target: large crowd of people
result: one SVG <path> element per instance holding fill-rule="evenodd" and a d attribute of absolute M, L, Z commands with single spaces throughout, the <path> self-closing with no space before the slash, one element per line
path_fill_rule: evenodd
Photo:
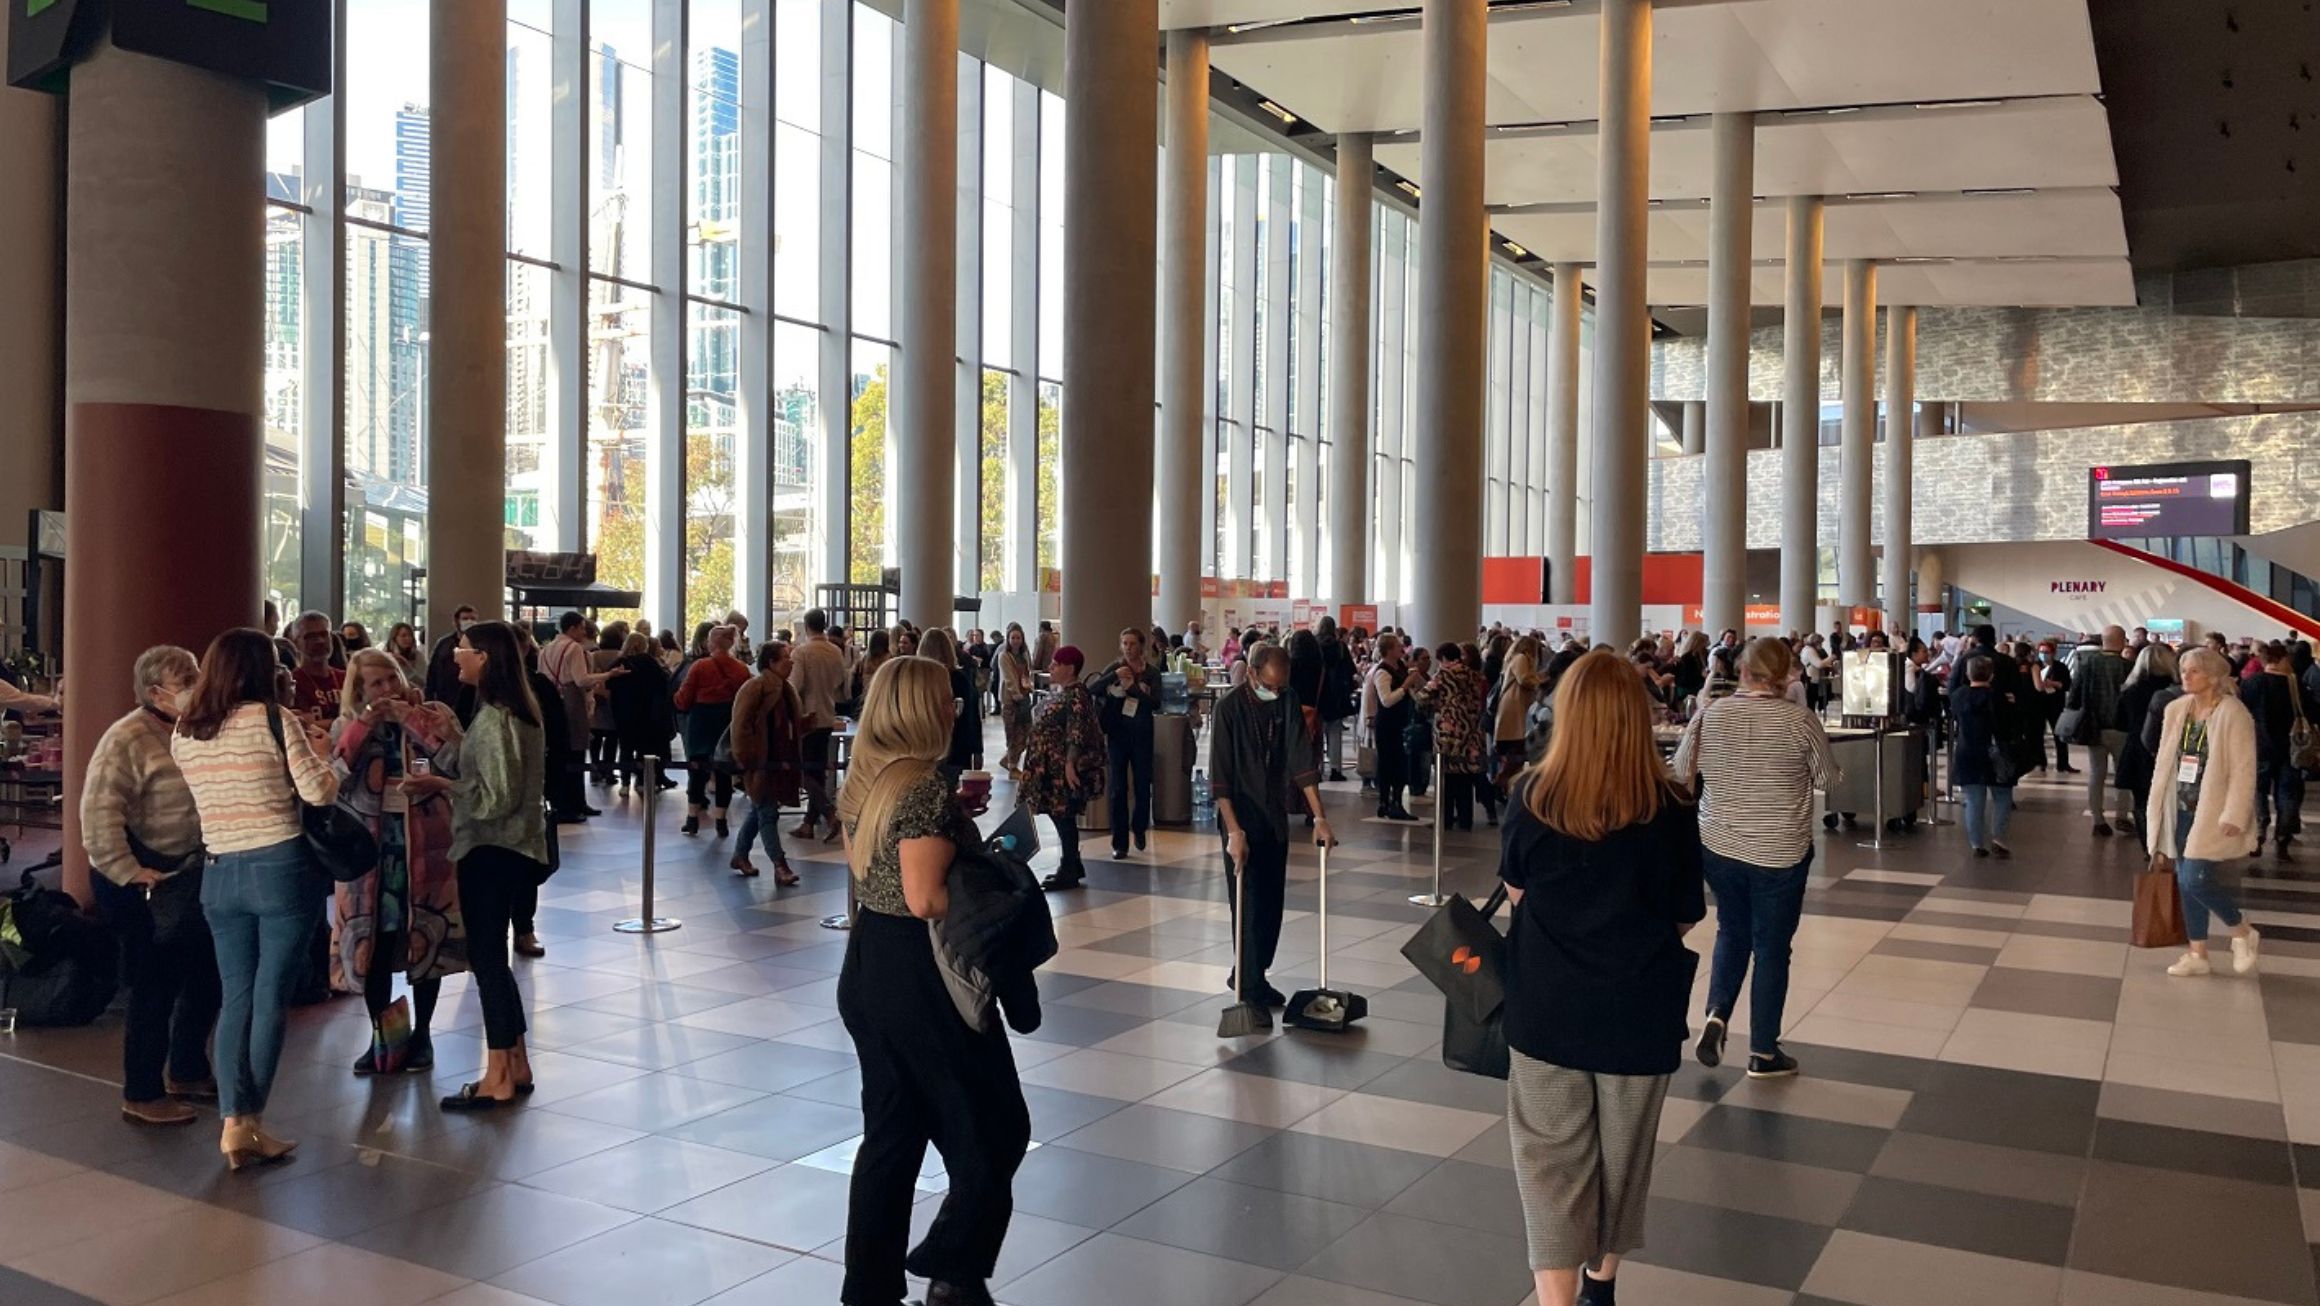
<path fill-rule="evenodd" d="M 326 928 L 332 987 L 362 995 L 373 1032 L 349 1060 L 358 1077 L 433 1067 L 432 1020 L 444 977 L 466 970 L 481 998 L 487 1056 L 481 1077 L 441 1101 L 446 1112 L 505 1110 L 535 1089 L 513 956 L 545 953 L 533 923 L 557 828 L 601 815 L 588 790 L 627 796 L 684 769 L 684 836 L 732 840 L 730 868 L 754 878 L 761 848 L 780 891 L 800 883 L 788 846 L 842 844 L 855 911 L 837 998 L 862 1064 L 865 1125 L 849 1216 L 846 1302 L 899 1302 L 906 1270 L 934 1281 L 930 1302 L 986 1303 L 1029 1122 L 1003 1028 L 959 1020 L 925 927 L 949 910 L 953 859 L 977 845 L 986 714 L 996 716 L 1019 808 L 1052 824 L 1060 857 L 1044 889 L 1066 894 L 1087 884 L 1079 821 L 1100 800 L 1115 860 L 1148 850 L 1163 676 L 1184 675 L 1208 730 L 1205 765 L 1236 938 L 1233 991 L 1265 1013 L 1287 1001 L 1273 982 L 1292 841 L 1334 842 L 1321 785 L 1357 780 L 1378 821 L 1398 825 L 1429 787 L 1445 829 L 1504 824 L 1499 873 L 1512 898 L 1508 1123 L 1541 1302 L 1607 1302 L 1620 1257 L 1640 1245 L 1657 1118 L 1685 1042 L 1713 1069 L 1746 981 L 1750 1077 L 1800 1073 L 1781 1045 L 1790 956 L 1815 852 L 1816 793 L 1841 781 L 1824 718 L 1855 647 L 1897 653 L 1904 715 L 1946 748 L 1971 856 L 2006 858 L 2015 786 L 2036 770 L 2082 773 L 2092 835 L 2134 834 L 2179 883 L 2190 942 L 2169 975 L 2206 976 L 2210 925 L 2228 929 L 2233 970 L 2252 971 L 2261 944 L 2219 872 L 2250 855 L 2295 856 L 2305 771 L 2320 766 L 2320 676 L 2307 643 L 2207 640 L 2184 651 L 2115 626 L 2085 640 L 2005 641 L 1987 624 L 1955 635 L 1672 633 L 1619 649 L 1495 625 L 1429 648 L 1400 629 L 1245 627 L 1211 648 L 1202 626 L 1124 630 L 1101 668 L 1053 628 L 844 630 L 819 609 L 753 647 L 742 614 L 676 633 L 566 612 L 549 638 L 465 608 L 431 648 L 405 623 L 374 645 L 361 625 L 314 612 L 218 635 L 203 653 L 157 646 L 137 658 L 128 710 L 104 735 L 85 775 L 81 820 L 101 917 L 119 934 L 128 966 L 122 1114 L 141 1126 L 189 1125 L 214 1100 L 232 1169 L 282 1162 L 297 1145 L 266 1127 L 288 1008 Z M 951 1190 L 925 1239 L 909 1247 L 912 1182 L 929 1145 L 942 1152 Z M 1681 940 L 1708 912 L 1717 916 L 1700 1032 L 1687 1028 L 1697 955 Z M 326 854 L 315 813 L 336 812 L 358 832 Z M 59 703 L 4 686 L 0 709 L 53 712 Z M 851 757 L 841 773 L 834 738 L 851 721 Z"/>

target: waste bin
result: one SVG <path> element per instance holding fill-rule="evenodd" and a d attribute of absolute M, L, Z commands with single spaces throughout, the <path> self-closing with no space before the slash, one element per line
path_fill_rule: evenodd
<path fill-rule="evenodd" d="M 1184 714 L 1163 714 L 1155 716 L 1153 820 L 1157 824 L 1167 826 L 1189 826 L 1193 821 L 1192 776 L 1195 747 L 1191 716 Z"/>

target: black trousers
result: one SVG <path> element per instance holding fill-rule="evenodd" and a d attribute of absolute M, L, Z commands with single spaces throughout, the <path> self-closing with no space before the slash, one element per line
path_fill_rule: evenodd
<path fill-rule="evenodd" d="M 1389 727 L 1382 722 L 1375 728 L 1374 750 L 1376 766 L 1375 782 L 1381 809 L 1401 802 L 1408 780 L 1408 758 L 1405 750 L 1403 725 L 1398 722 Z"/>
<path fill-rule="evenodd" d="M 583 753 L 578 750 L 548 749 L 545 760 L 545 796 L 553 810 L 559 813 L 581 813 L 587 806 L 584 790 L 582 769 Z"/>
<path fill-rule="evenodd" d="M 1240 958 L 1247 964 L 1248 974 L 1239 989 L 1252 994 L 1259 992 L 1275 959 L 1283 918 L 1289 845 L 1285 838 L 1275 839 L 1250 830 L 1247 842 L 1247 867 L 1237 867 L 1227 855 L 1227 889 L 1232 895 Z M 1245 871 L 1245 890 L 1241 881 Z"/>
<path fill-rule="evenodd" d="M 1082 870 L 1083 864 L 1079 848 L 1080 836 L 1077 820 L 1081 809 L 1079 803 L 1073 803 L 1066 813 L 1049 816 L 1056 834 L 1057 844 L 1061 857 L 1058 870 L 1069 872 Z"/>
<path fill-rule="evenodd" d="M 127 999 L 123 1045 L 124 1101 L 135 1103 L 158 1101 L 166 1096 L 166 1078 L 186 1085 L 208 1080 L 214 1075 L 208 1049 L 223 997 L 214 944 L 197 902 L 185 905 L 188 918 L 167 937 L 156 937 L 153 916 L 140 892 L 92 876 L 101 916 L 121 940 Z"/>
<path fill-rule="evenodd" d="M 936 968 L 924 922 L 865 910 L 858 912 L 839 980 L 837 1006 L 860 1057 L 864 1134 L 852 1173 L 842 1301 L 847 1306 L 896 1306 L 904 1300 L 906 1272 L 954 1284 L 979 1284 L 992 1276 L 1012 1215 L 1012 1179 L 1029 1146 L 1030 1119 L 1004 1031 L 980 1034 L 968 1027 L 953 1005 Z M 926 1236 L 915 1249 L 908 1248 L 916 1180 L 930 1142 L 942 1158 L 951 1186 Z"/>
<path fill-rule="evenodd" d="M 505 847 L 478 847 L 458 863 L 457 880 L 467 933 L 470 972 L 483 1009 L 488 1049 L 512 1049 L 528 1028 L 510 961 L 511 925 L 518 900 L 526 896 L 536 904 L 538 863 Z"/>
<path fill-rule="evenodd" d="M 1112 845 L 1117 852 L 1128 850 L 1131 834 L 1144 835 L 1151 826 L 1151 803 L 1153 788 L 1154 738 L 1149 723 L 1139 726 L 1129 722 L 1106 737 L 1108 776 L 1108 815 Z"/>
<path fill-rule="evenodd" d="M 688 762 L 687 798 L 689 807 L 698 809 L 711 806 L 709 799 L 713 781 L 716 810 L 723 811 L 729 807 L 733 791 L 733 776 L 705 759 L 698 762 Z"/>
<path fill-rule="evenodd" d="M 408 949 L 408 935 L 399 932 L 376 937 L 373 942 L 371 967 L 364 977 L 364 995 L 366 1009 L 375 1024 L 391 1003 L 393 995 L 393 977 Z M 411 985 L 414 1036 L 423 1039 L 430 1033 L 432 1017 L 438 1003 L 441 986 L 440 978 L 413 981 Z"/>

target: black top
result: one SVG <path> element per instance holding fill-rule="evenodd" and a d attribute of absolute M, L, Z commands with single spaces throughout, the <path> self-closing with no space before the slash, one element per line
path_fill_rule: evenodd
<path fill-rule="evenodd" d="M 1253 842 L 1287 843 L 1290 811 L 1303 809 L 1302 789 L 1320 783 L 1316 742 L 1304 727 L 1299 696 L 1287 688 L 1270 704 L 1259 699 L 1252 682 L 1245 682 L 1217 700 L 1210 737 L 1209 775 L 1216 797 L 1231 802 L 1234 817 Z"/>
<path fill-rule="evenodd" d="M 1351 717 L 1358 709 L 1357 677 L 1353 659 L 1342 641 L 1334 638 L 1322 641 L 1322 668 L 1321 692 L 1317 705 L 1323 720 L 1336 721 Z"/>
<path fill-rule="evenodd" d="M 1949 704 L 1956 723 L 1955 748 L 1952 761 L 1952 781 L 1964 785 L 1995 785 L 1999 781 L 1990 755 L 1992 745 L 1999 737 L 1999 719 L 2005 705 L 1996 691 L 1989 685 L 1970 685 L 1951 691 Z"/>
<path fill-rule="evenodd" d="M 2288 676 L 2264 672 L 2241 682 L 2238 695 L 2252 715 L 2256 728 L 2259 765 L 2276 765 L 2288 759 L 2292 750 L 2291 736 L 2299 705 L 2300 687 L 2293 684 Z"/>
<path fill-rule="evenodd" d="M 1511 804 L 1502 833 L 1501 879 L 1524 894 L 1510 926 L 1506 1032 L 1510 1047 L 1549 1064 L 1598 1074 L 1657 1075 L 1676 1072 L 1688 1031 L 1686 1015 L 1698 956 L 1683 944 L 1677 926 L 1700 921 L 1706 912 L 1697 808 L 1670 798 L 1651 822 L 1623 828 L 1592 844 L 1572 838 L 1538 822 L 1519 795 Z"/>
<path fill-rule="evenodd" d="M 1098 706 L 1100 722 L 1107 738 L 1121 731 L 1148 736 L 1152 730 L 1152 718 L 1159 708 L 1161 693 L 1160 673 L 1157 664 L 1147 661 L 1141 675 L 1124 682 L 1119 678 L 1126 662 L 1114 661 L 1087 682 Z M 1136 703 L 1134 715 L 1130 716 L 1126 705 L 1130 700 Z"/>
<path fill-rule="evenodd" d="M 982 756 L 983 721 L 981 709 L 981 696 L 975 687 L 973 670 L 962 666 L 949 672 L 954 699 L 958 700 L 958 712 L 954 720 L 952 742 L 945 759 L 948 765 L 962 770 L 979 768 Z"/>

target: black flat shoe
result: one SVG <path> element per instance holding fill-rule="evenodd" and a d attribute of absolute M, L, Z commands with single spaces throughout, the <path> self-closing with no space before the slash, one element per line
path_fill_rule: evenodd
<path fill-rule="evenodd" d="M 715 820 L 715 834 L 720 840 L 729 837 L 730 832 L 728 820 L 722 816 Z"/>
<path fill-rule="evenodd" d="M 1113 860 L 1125 860 L 1129 855 L 1127 850 L 1123 848 L 1113 848 L 1111 855 Z"/>
<path fill-rule="evenodd" d="M 377 1073 L 375 1048 L 369 1048 L 359 1056 L 352 1068 L 352 1073 L 357 1077 L 371 1077 Z"/>
<path fill-rule="evenodd" d="M 410 1050 L 403 1068 L 404 1074 L 417 1073 L 431 1070 L 435 1064 L 435 1056 L 430 1039 L 414 1038 L 409 1046 Z"/>
<path fill-rule="evenodd" d="M 441 1109 L 447 1112 L 479 1112 L 506 1108 L 515 1105 L 515 1098 L 501 1099 L 481 1093 L 479 1083 L 468 1083 L 463 1086 L 459 1093 L 443 1098 L 440 1103 Z"/>
<path fill-rule="evenodd" d="M 1067 876 L 1060 872 L 1047 875 L 1041 882 L 1041 889 L 1046 892 L 1055 892 L 1075 890 L 1084 886 L 1084 875 Z"/>
<path fill-rule="evenodd" d="M 1703 1067 L 1714 1068 L 1720 1066 L 1727 1037 L 1727 1021 L 1722 1017 L 1710 1016 L 1706 1019 L 1695 1049 L 1697 1059 Z"/>
<path fill-rule="evenodd" d="M 693 836 L 698 834 L 700 826 L 699 819 L 693 816 L 687 816 L 680 828 L 680 833 L 687 836 Z"/>

